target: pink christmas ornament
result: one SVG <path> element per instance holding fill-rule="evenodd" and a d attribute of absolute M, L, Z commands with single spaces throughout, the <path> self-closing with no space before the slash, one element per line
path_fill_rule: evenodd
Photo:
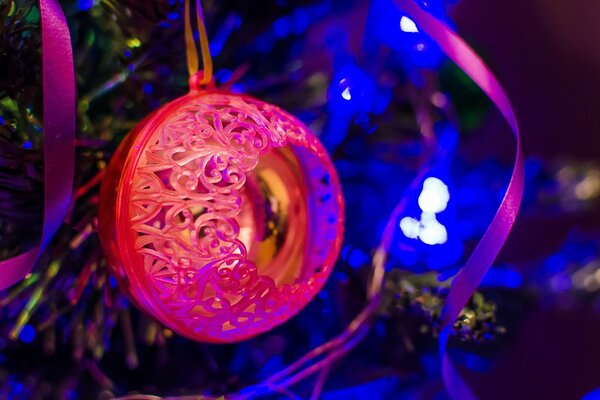
<path fill-rule="evenodd" d="M 286 321 L 300 311 L 322 287 L 330 273 L 339 251 L 343 234 L 343 199 L 337 174 L 325 150 L 313 134 L 298 120 L 278 107 L 247 96 L 209 88 L 205 90 L 195 89 L 148 116 L 126 137 L 109 165 L 102 187 L 99 219 L 100 237 L 112 270 L 120 285 L 140 308 L 177 332 L 192 339 L 209 342 L 233 342 L 248 339 Z"/>

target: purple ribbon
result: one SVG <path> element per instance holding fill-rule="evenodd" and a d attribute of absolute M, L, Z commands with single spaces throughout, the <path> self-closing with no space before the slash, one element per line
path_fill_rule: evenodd
<path fill-rule="evenodd" d="M 467 400 L 476 398 L 453 365 L 447 352 L 448 340 L 454 323 L 471 296 L 477 288 L 505 242 L 516 218 L 523 194 L 524 178 L 524 162 L 520 142 L 520 136 L 516 118 L 506 93 L 491 71 L 472 49 L 455 33 L 444 24 L 419 7 L 413 0 L 394 0 L 396 5 L 407 13 L 421 30 L 433 38 L 445 54 L 475 82 L 498 108 L 514 133 L 516 140 L 516 156 L 511 178 L 505 195 L 492 221 L 475 249 L 452 283 L 442 314 L 441 325 L 442 330 L 439 337 L 443 380 L 450 395 L 454 399 Z"/>
<path fill-rule="evenodd" d="M 41 241 L 38 246 L 16 257 L 0 262 L 0 291 L 22 280 L 31 270 L 64 220 L 71 200 L 74 171 L 75 143 L 75 88 L 74 69 L 70 35 L 64 14 L 56 0 L 40 0 L 40 9 L 42 36 L 43 96 L 44 168 L 44 223 Z"/>

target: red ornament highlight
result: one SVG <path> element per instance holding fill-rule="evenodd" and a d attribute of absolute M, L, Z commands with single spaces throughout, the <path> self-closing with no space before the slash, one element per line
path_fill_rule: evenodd
<path fill-rule="evenodd" d="M 337 174 L 325 150 L 314 135 L 295 117 L 275 106 L 244 95 L 209 89 L 194 90 L 150 115 L 130 132 L 111 161 L 102 186 L 99 220 L 100 236 L 113 273 L 133 302 L 176 332 L 195 340 L 210 342 L 233 342 L 248 339 L 286 321 L 300 311 L 321 289 L 330 273 L 340 249 L 343 233 L 343 198 Z"/>

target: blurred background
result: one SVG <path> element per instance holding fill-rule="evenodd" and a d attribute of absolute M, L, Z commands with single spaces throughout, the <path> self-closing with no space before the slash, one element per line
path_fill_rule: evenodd
<path fill-rule="evenodd" d="M 393 209 L 403 200 L 407 205 L 396 221 L 379 309 L 367 337 L 326 373 L 321 399 L 446 399 L 437 354 L 439 318 L 449 284 L 487 227 L 505 191 L 514 158 L 514 139 L 503 119 L 481 92 L 391 0 L 313 0 L 203 1 L 217 83 L 281 106 L 298 117 L 316 133 L 329 152 L 340 175 L 347 207 L 346 236 L 338 263 L 324 291 L 297 317 L 268 333 L 239 344 L 214 346 L 181 338 L 132 306 L 110 276 L 95 232 L 99 184 L 104 169 L 122 138 L 148 113 L 187 91 L 182 26 L 182 0 L 61 0 L 73 39 L 78 93 L 76 200 L 72 214 L 35 270 L 22 283 L 0 294 L 0 398 L 106 399 L 133 392 L 154 395 L 219 395 L 257 384 L 342 331 L 365 304 L 365 288 L 370 278 L 371 258 Z M 600 399 L 600 144 L 600 74 L 600 5 L 585 0 L 418 1 L 421 7 L 456 30 L 487 62 L 507 91 L 520 123 L 526 159 L 526 187 L 522 211 L 503 251 L 455 325 L 449 351 L 465 379 L 480 399 Z M 42 159 L 39 12 L 36 1 L 0 1 L 0 259 L 12 257 L 37 242 L 42 221 Z M 290 388 L 295 394 L 265 393 L 264 398 L 311 398 L 316 384 L 314 376 Z"/>
<path fill-rule="evenodd" d="M 600 85 L 600 76 L 596 73 L 600 60 L 600 47 L 596 40 L 600 6 L 583 1 L 526 1 L 482 2 L 466 0 L 458 3 L 453 13 L 459 31 L 480 53 L 497 74 L 510 96 L 523 132 L 523 143 L 527 155 L 559 163 L 571 161 L 598 165 L 600 145 L 600 117 L 594 112 L 600 105 L 597 89 Z M 541 304 L 530 311 L 513 343 L 498 360 L 494 373 L 471 381 L 486 398 L 543 398 L 578 399 L 598 386 L 600 348 L 596 344 L 600 320 L 596 306 L 580 305 L 549 310 Z M 574 232 L 587 232 L 596 236 L 600 227 L 600 209 L 596 206 L 584 212 L 572 214 L 556 213 L 550 216 L 522 214 L 503 252 L 504 257 L 540 257 L 557 248 Z"/>

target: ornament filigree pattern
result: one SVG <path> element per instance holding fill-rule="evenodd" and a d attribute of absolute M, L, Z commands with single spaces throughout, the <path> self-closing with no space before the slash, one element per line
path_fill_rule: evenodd
<path fill-rule="evenodd" d="M 130 192 L 129 216 L 135 236 L 135 251 L 142 257 L 145 278 L 159 298 L 161 304 L 185 330 L 200 332 L 209 337 L 235 340 L 245 337 L 244 327 L 251 326 L 251 331 L 262 332 L 282 322 L 303 305 L 328 276 L 341 241 L 341 194 L 335 190 L 339 185 L 324 149 L 313 135 L 292 116 L 275 106 L 244 96 L 217 92 L 193 98 L 159 124 L 142 151 L 133 176 Z M 307 154 L 305 165 L 319 200 L 321 240 L 308 256 L 310 264 L 319 267 L 303 282 L 279 285 L 269 276 L 261 275 L 256 265 L 249 259 L 246 248 L 239 237 L 240 227 L 236 219 L 242 208 L 242 191 L 250 173 L 258 164 L 259 158 L 272 148 L 282 147 L 291 143 Z M 290 296 L 301 299 L 303 304 L 290 302 Z"/>

